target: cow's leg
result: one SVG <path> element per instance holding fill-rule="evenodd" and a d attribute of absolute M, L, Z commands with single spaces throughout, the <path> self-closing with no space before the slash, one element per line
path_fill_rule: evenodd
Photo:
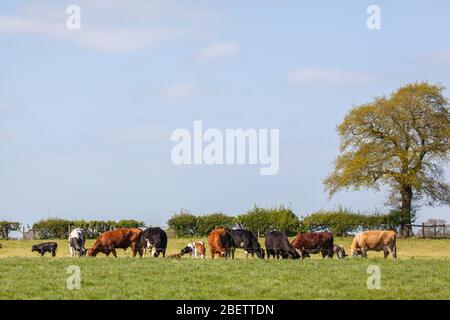
<path fill-rule="evenodd" d="M 69 247 L 70 255 L 72 258 L 74 256 L 73 249 L 70 245 Z"/>
<path fill-rule="evenodd" d="M 115 248 L 113 247 L 109 249 L 111 250 L 111 252 L 115 258 L 117 258 L 117 254 Z"/>
<path fill-rule="evenodd" d="M 386 259 L 388 256 L 390 252 L 390 250 L 386 245 L 384 248 L 383 246 L 384 258 Z"/>
<path fill-rule="evenodd" d="M 215 251 L 211 250 L 211 256 L 213 260 L 214 258 L 214 252 Z"/>

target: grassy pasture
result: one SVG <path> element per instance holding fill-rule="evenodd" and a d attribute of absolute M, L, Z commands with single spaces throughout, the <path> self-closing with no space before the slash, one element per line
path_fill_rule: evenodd
<path fill-rule="evenodd" d="M 384 260 L 381 253 L 369 252 L 369 259 L 356 258 L 323 260 L 316 255 L 305 261 L 294 260 L 276 261 L 243 258 L 242 250 L 238 250 L 237 260 L 209 259 L 202 261 L 184 257 L 180 259 L 132 259 L 130 250 L 118 250 L 119 258 L 106 258 L 101 254 L 96 258 L 70 259 L 67 240 L 58 241 L 59 248 L 56 259 L 47 254 L 43 257 L 31 252 L 31 245 L 41 241 L 1 241 L 3 247 L 0 251 L 0 299 L 450 299 L 450 240 L 416 239 L 400 240 L 398 242 L 398 260 Z M 81 289 L 69 290 L 66 286 L 69 265 L 78 265 L 81 270 Z M 366 283 L 369 276 L 366 269 L 370 265 L 380 266 L 381 275 L 381 289 L 368 290 Z M 177 252 L 191 239 L 169 239 L 168 254 Z M 351 238 L 339 238 L 334 242 L 342 244 L 349 250 Z"/>

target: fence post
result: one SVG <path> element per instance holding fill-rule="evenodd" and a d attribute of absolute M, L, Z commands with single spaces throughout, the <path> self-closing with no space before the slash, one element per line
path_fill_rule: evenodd
<path fill-rule="evenodd" d="M 425 238 L 425 226 L 423 221 L 422 224 L 422 237 Z"/>
<path fill-rule="evenodd" d="M 437 226 L 435 221 L 434 226 L 434 238 L 437 238 Z"/>

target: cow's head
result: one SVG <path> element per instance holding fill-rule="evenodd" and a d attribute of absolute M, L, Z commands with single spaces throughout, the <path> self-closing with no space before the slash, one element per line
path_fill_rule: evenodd
<path fill-rule="evenodd" d="M 334 254 L 336 254 L 339 260 L 340 259 L 344 259 L 347 255 L 343 246 L 341 245 L 335 245 L 333 249 Z"/>
<path fill-rule="evenodd" d="M 94 249 L 96 248 L 88 248 L 90 249 L 85 249 L 87 253 L 87 256 L 94 257 L 97 255 L 97 250 Z"/>
<path fill-rule="evenodd" d="M 85 248 L 80 248 L 79 251 L 79 256 L 85 256 L 87 252 L 87 249 Z"/>
<path fill-rule="evenodd" d="M 31 250 L 32 252 L 37 251 L 39 251 L 39 247 L 38 249 L 37 245 L 33 245 Z"/>
<path fill-rule="evenodd" d="M 351 256 L 355 257 L 357 256 L 361 256 L 362 254 L 361 250 L 359 249 L 353 249 L 352 247 Z"/>
<path fill-rule="evenodd" d="M 265 255 L 265 251 L 264 249 L 260 247 L 261 248 L 257 248 L 255 251 L 257 257 L 261 259 L 264 259 Z"/>

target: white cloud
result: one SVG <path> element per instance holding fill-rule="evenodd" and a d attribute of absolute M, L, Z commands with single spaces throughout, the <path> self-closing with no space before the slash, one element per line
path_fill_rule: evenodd
<path fill-rule="evenodd" d="M 450 49 L 436 53 L 432 54 L 429 54 L 423 57 L 422 60 L 424 60 L 427 62 L 438 63 L 449 64 L 450 62 Z"/>
<path fill-rule="evenodd" d="M 163 90 L 162 95 L 163 98 L 172 100 L 176 99 L 180 99 L 189 98 L 193 96 L 198 87 L 197 83 L 190 81 L 192 82 L 189 82 L 178 84 L 173 85 Z"/>
<path fill-rule="evenodd" d="M 169 0 L 157 0 L 153 1 L 139 0 L 133 1 L 133 5 L 117 0 L 108 1 L 102 0 L 79 0 L 81 11 L 81 30 L 68 30 L 66 26 L 66 20 L 69 16 L 64 5 L 42 0 L 39 4 L 32 3 L 19 7 L 18 13 L 14 15 L 0 15 L 0 35 L 31 35 L 71 41 L 85 49 L 112 52 L 124 52 L 135 51 L 157 43 L 180 38 L 191 38 L 204 39 L 213 35 L 217 25 L 211 18 L 215 16 L 214 12 L 209 13 L 206 9 L 192 8 L 185 4 Z"/>
<path fill-rule="evenodd" d="M 219 42 L 210 45 L 199 52 L 198 52 L 197 56 L 198 60 L 203 61 L 207 61 L 211 60 L 222 59 L 231 57 L 235 55 L 239 52 L 239 44 L 235 42 Z"/>
<path fill-rule="evenodd" d="M 357 86 L 366 85 L 374 81 L 375 77 L 372 75 L 363 73 L 347 72 L 339 70 L 329 69 L 302 68 L 291 72 L 288 75 L 288 81 L 293 84 L 300 87 L 321 87 L 325 86 L 330 87 L 334 87 Z"/>

